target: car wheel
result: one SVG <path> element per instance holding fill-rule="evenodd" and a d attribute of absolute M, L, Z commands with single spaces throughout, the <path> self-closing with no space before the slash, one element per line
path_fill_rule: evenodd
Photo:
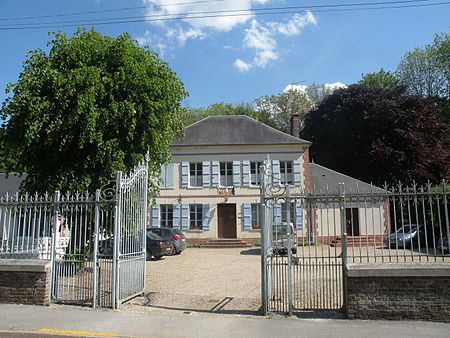
<path fill-rule="evenodd" d="M 180 255 L 182 252 L 183 251 L 176 251 L 176 255 Z"/>
<path fill-rule="evenodd" d="M 150 260 L 152 256 L 151 252 L 150 251 L 146 251 L 146 260 Z"/>
<path fill-rule="evenodd" d="M 156 259 L 159 260 L 163 257 L 163 255 L 162 255 L 155 256 Z"/>
<path fill-rule="evenodd" d="M 177 250 L 176 250 L 175 246 L 173 246 L 172 253 L 170 254 L 175 255 L 177 254 Z"/>

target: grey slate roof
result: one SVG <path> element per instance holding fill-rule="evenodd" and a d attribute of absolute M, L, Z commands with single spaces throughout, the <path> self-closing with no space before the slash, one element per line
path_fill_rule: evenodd
<path fill-rule="evenodd" d="M 330 169 L 314 163 L 310 163 L 310 166 L 312 185 L 317 192 L 324 192 L 328 189 L 330 191 L 339 191 L 339 184 L 343 183 L 345 187 L 345 192 L 357 193 L 372 192 L 379 193 L 383 193 L 387 191 L 367 183 Z"/>
<path fill-rule="evenodd" d="M 21 182 L 25 179 L 26 175 L 19 176 L 18 174 L 9 174 L 7 178 L 5 173 L 0 173 L 0 196 L 2 196 L 6 194 L 6 193 L 10 194 L 14 194 L 19 191 L 19 189 Z"/>
<path fill-rule="evenodd" d="M 290 135 L 274 129 L 256 120 L 244 115 L 222 115 L 218 116 L 211 116 L 197 122 L 189 126 L 185 130 L 185 136 L 180 139 L 174 139 L 172 146 L 190 146 L 213 145 L 258 145 L 281 144 L 304 145 L 310 145 L 310 142 Z"/>

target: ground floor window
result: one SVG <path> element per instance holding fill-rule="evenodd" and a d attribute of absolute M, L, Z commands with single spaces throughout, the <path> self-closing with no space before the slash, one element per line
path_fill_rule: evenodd
<path fill-rule="evenodd" d="M 259 229 L 261 228 L 260 217 L 259 208 L 259 204 L 257 203 L 252 203 L 251 205 L 251 209 L 252 219 L 251 217 L 252 223 L 252 229 Z"/>
<path fill-rule="evenodd" d="M 203 230 L 202 223 L 203 214 L 202 209 L 202 204 L 191 204 L 190 207 L 190 224 L 189 229 L 192 230 Z"/>
<path fill-rule="evenodd" d="M 168 227 L 171 228 L 173 227 L 173 205 L 169 204 L 167 205 L 162 204 L 164 205 L 160 205 L 160 226 L 164 228 Z"/>

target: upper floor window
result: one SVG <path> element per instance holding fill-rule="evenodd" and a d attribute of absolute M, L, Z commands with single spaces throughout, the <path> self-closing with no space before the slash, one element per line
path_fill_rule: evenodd
<path fill-rule="evenodd" d="M 189 229 L 194 230 L 201 230 L 204 228 L 202 227 L 203 211 L 202 204 L 190 204 L 190 222 Z"/>
<path fill-rule="evenodd" d="M 190 163 L 190 186 L 195 187 L 201 187 L 203 184 L 203 180 L 202 163 Z"/>
<path fill-rule="evenodd" d="M 160 226 L 164 228 L 167 227 L 172 228 L 173 226 L 173 205 L 170 204 L 166 205 L 162 204 L 161 206 L 160 204 Z"/>
<path fill-rule="evenodd" d="M 260 217 L 259 208 L 259 204 L 257 203 L 252 203 L 251 205 L 251 209 L 252 219 L 251 217 L 252 223 L 252 229 L 259 229 L 261 228 Z"/>
<path fill-rule="evenodd" d="M 280 175 L 281 183 L 284 184 L 289 184 L 289 185 L 293 184 L 294 180 L 293 178 L 292 161 L 280 161 Z"/>
<path fill-rule="evenodd" d="M 169 188 L 173 187 L 173 164 L 168 164 L 170 165 L 163 165 L 161 166 L 160 183 L 160 187 L 163 188 Z"/>
<path fill-rule="evenodd" d="M 225 186 L 233 186 L 233 163 L 231 162 L 220 162 L 220 185 Z"/>
<path fill-rule="evenodd" d="M 262 162 L 250 162 L 250 175 L 251 173 L 250 181 L 251 179 L 250 184 L 253 185 L 259 186 L 261 182 L 261 168 Z"/>

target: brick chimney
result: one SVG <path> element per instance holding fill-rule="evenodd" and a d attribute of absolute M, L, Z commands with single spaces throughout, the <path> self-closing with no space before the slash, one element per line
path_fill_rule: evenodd
<path fill-rule="evenodd" d="M 295 113 L 293 114 L 292 114 L 290 122 L 290 134 L 295 137 L 300 138 L 300 118 L 299 114 Z"/>

